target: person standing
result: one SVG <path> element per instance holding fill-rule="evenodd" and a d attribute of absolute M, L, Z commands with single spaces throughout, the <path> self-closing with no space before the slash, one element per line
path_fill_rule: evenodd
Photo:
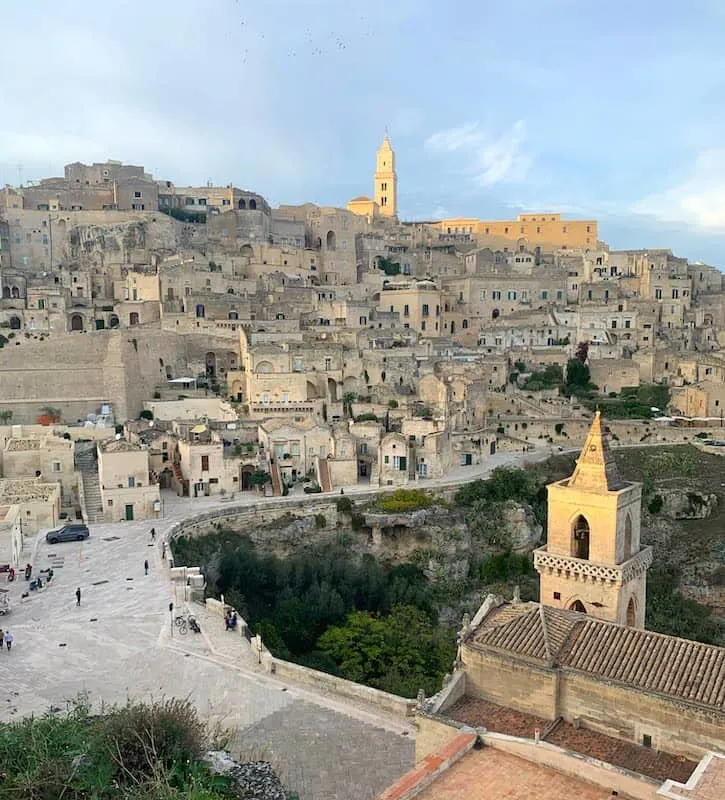
<path fill-rule="evenodd" d="M 144 566 L 145 574 L 148 575 L 149 565 L 149 563 L 147 559 L 144 562 Z"/>
<path fill-rule="evenodd" d="M 0 652 L 2 649 L 2 644 L 4 640 L 4 632 L 2 628 L 0 628 Z"/>
<path fill-rule="evenodd" d="M 150 533 L 151 537 L 151 541 L 154 542 L 155 540 L 155 529 L 156 528 L 152 527 Z"/>
<path fill-rule="evenodd" d="M 12 644 L 13 640 L 13 636 L 12 634 L 8 629 L 5 633 L 5 642 L 8 653 L 11 649 Z"/>
<path fill-rule="evenodd" d="M 77 602 L 77 606 L 81 606 L 81 589 L 82 588 L 78 587 L 75 593 Z"/>

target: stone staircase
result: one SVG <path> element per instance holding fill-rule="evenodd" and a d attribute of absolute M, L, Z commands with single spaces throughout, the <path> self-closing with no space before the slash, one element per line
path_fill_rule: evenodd
<path fill-rule="evenodd" d="M 75 468 L 80 473 L 83 486 L 83 514 L 87 524 L 103 522 L 103 512 L 95 443 L 82 442 L 76 444 L 75 455 Z"/>

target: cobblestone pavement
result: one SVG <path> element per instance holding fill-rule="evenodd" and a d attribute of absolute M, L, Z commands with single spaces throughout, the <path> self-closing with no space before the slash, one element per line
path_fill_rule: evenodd
<path fill-rule="evenodd" d="M 318 694 L 310 689 L 286 685 L 262 672 L 244 638 L 223 631 L 223 621 L 199 605 L 189 609 L 200 620 L 202 635 L 172 633 L 168 605 L 175 595 L 160 550 L 164 532 L 186 515 L 188 503 L 171 499 L 167 504 L 167 519 L 155 522 L 157 543 L 150 545 L 150 522 L 92 525 L 89 541 L 49 546 L 41 535 L 24 556 L 34 564 L 34 573 L 53 564 L 55 578 L 43 590 L 21 599 L 29 584 L 21 579 L 10 585 L 14 610 L 0 624 L 14 633 L 13 650 L 0 652 L 0 721 L 10 721 L 31 713 L 40 715 L 52 707 L 62 708 L 82 691 L 96 702 L 123 703 L 128 698 L 189 697 L 208 720 L 237 731 L 245 748 L 274 753 L 277 767 L 292 779 L 301 774 L 313 789 L 312 794 L 302 788 L 301 798 L 367 797 L 409 768 L 413 761 L 412 729 L 406 722 L 376 714 L 373 710 Z M 82 606 L 76 606 L 75 589 L 82 587 Z M 149 575 L 144 575 L 144 560 L 149 559 Z"/>

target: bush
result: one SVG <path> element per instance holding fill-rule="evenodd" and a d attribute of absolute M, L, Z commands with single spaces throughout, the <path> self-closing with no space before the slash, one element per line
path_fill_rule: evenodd
<path fill-rule="evenodd" d="M 561 435 L 564 429 L 564 423 L 557 423 L 555 426 L 555 432 L 557 435 Z"/>
<path fill-rule="evenodd" d="M 431 498 L 425 491 L 416 489 L 405 489 L 401 488 L 396 490 L 390 494 L 379 497 L 376 504 L 378 510 L 384 513 L 403 513 L 425 508 L 431 505 Z"/>
<path fill-rule="evenodd" d="M 353 513 L 353 503 L 350 497 L 342 496 L 337 499 L 336 504 L 336 508 L 339 513 L 351 517 Z"/>
<path fill-rule="evenodd" d="M 322 488 L 315 482 L 303 488 L 303 492 L 306 494 L 313 494 L 322 492 Z"/>
<path fill-rule="evenodd" d="M 648 504 L 648 510 L 650 514 L 654 515 L 658 514 L 661 510 L 664 504 L 663 497 L 659 494 L 655 494 L 651 499 Z"/>
<path fill-rule="evenodd" d="M 390 399 L 388 403 L 388 407 L 391 409 L 398 409 L 399 405 L 397 400 L 393 399 Z"/>
<path fill-rule="evenodd" d="M 377 415 L 371 412 L 366 412 L 355 417 L 355 422 L 375 421 L 376 423 L 378 420 Z"/>
<path fill-rule="evenodd" d="M 324 514 L 319 513 L 315 515 L 315 524 L 318 529 L 324 529 L 327 525 L 327 520 Z"/>
<path fill-rule="evenodd" d="M 154 416 L 152 411 L 148 409 L 145 409 L 141 411 L 139 415 L 139 419 L 153 420 Z"/>
<path fill-rule="evenodd" d="M 533 565 L 530 557 L 525 554 L 517 554 L 509 551 L 505 551 L 488 557 L 480 566 L 480 577 L 486 583 L 500 583 L 509 581 L 519 577 L 533 574 Z"/>

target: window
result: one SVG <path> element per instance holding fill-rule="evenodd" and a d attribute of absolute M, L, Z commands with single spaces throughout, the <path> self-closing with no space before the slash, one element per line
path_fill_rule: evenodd
<path fill-rule="evenodd" d="M 542 291 L 541 292 L 541 299 L 543 300 L 547 300 L 548 298 L 548 291 L 544 290 Z"/>
<path fill-rule="evenodd" d="M 492 299 L 495 300 L 500 300 L 501 298 L 501 292 L 499 291 L 492 291 Z"/>
<path fill-rule="evenodd" d="M 424 321 L 422 321 L 421 326 L 421 330 L 425 331 L 426 329 L 426 322 Z"/>
<path fill-rule="evenodd" d="M 558 300 L 562 300 L 563 298 L 563 292 L 561 291 L 557 291 L 556 295 L 556 299 Z"/>
<path fill-rule="evenodd" d="M 393 456 L 393 469 L 400 471 L 405 471 L 407 468 L 407 457 L 403 456 Z"/>
<path fill-rule="evenodd" d="M 486 298 L 486 290 L 481 290 L 480 293 L 480 298 L 481 300 L 485 300 Z"/>
<path fill-rule="evenodd" d="M 201 458 L 201 468 L 202 472 L 208 472 L 209 470 L 209 456 L 207 455 L 202 455 Z"/>
<path fill-rule="evenodd" d="M 298 442 L 293 442 L 291 445 L 290 454 L 294 457 L 298 457 L 300 454 L 300 446 Z"/>
<path fill-rule="evenodd" d="M 113 505 L 113 499 L 108 499 L 107 505 L 109 506 L 107 507 L 112 507 Z"/>
<path fill-rule="evenodd" d="M 388 455 L 385 455 L 384 458 L 384 464 L 389 464 L 389 460 L 390 460 Z"/>
<path fill-rule="evenodd" d="M 560 600 L 561 598 L 561 593 L 559 592 L 553 592 L 553 598 L 556 600 Z"/>
<path fill-rule="evenodd" d="M 651 735 L 647 734 L 643 734 L 642 738 L 642 742 L 643 746 L 647 748 L 651 748 L 652 746 L 652 739 Z"/>
<path fill-rule="evenodd" d="M 134 191 L 134 197 L 137 198 L 141 198 L 142 196 L 142 192 L 140 191 Z"/>
<path fill-rule="evenodd" d="M 590 227 L 588 224 L 586 227 L 586 232 L 589 233 L 591 232 Z"/>
<path fill-rule="evenodd" d="M 135 477 L 133 476 L 128 476 L 128 488 L 135 488 Z"/>
<path fill-rule="evenodd" d="M 612 329 L 616 329 L 617 327 L 617 320 L 612 320 L 611 323 L 611 327 Z"/>
<path fill-rule="evenodd" d="M 631 327 L 631 320 L 625 320 L 624 325 L 625 328 L 628 329 Z"/>
<path fill-rule="evenodd" d="M 679 291 L 677 288 L 673 288 L 675 289 L 672 289 L 672 299 L 678 299 L 679 297 Z"/>
<path fill-rule="evenodd" d="M 301 372 L 303 368 L 303 365 L 302 358 L 295 358 L 294 360 L 294 364 L 293 371 L 297 372 Z"/>
<path fill-rule="evenodd" d="M 193 197 L 186 197 L 185 200 L 185 205 L 190 206 L 194 205 L 195 201 Z"/>
<path fill-rule="evenodd" d="M 53 462 L 53 467 L 52 465 L 53 472 L 60 472 L 61 470 L 61 466 L 60 462 Z"/>
<path fill-rule="evenodd" d="M 38 302 L 38 308 L 39 310 L 43 310 L 45 307 L 45 300 L 41 299 L 39 299 Z"/>
<path fill-rule="evenodd" d="M 466 319 L 465 318 L 462 322 L 462 327 L 463 329 L 467 329 L 468 327 L 468 320 Z"/>
<path fill-rule="evenodd" d="M 199 198 L 201 199 L 198 199 L 198 204 L 201 206 L 206 206 L 207 204 L 207 200 L 203 198 Z"/>
<path fill-rule="evenodd" d="M 359 448 L 360 454 L 364 454 L 363 455 L 368 453 L 368 445 L 366 442 L 362 442 L 361 444 L 360 442 Z"/>
<path fill-rule="evenodd" d="M 422 315 L 424 316 L 428 316 L 429 314 L 429 305 L 427 304 L 423 304 L 422 309 Z"/>
<path fill-rule="evenodd" d="M 285 392 L 282 396 L 282 401 L 284 404 L 288 404 L 289 402 L 289 393 Z"/>
<path fill-rule="evenodd" d="M 407 317 L 409 316 L 409 306 L 410 305 L 406 304 L 404 306 L 404 316 Z"/>
<path fill-rule="evenodd" d="M 326 356 L 325 361 L 325 370 L 328 371 L 332 369 L 331 358 Z"/>
<path fill-rule="evenodd" d="M 656 288 L 655 291 L 655 299 L 660 300 L 662 299 L 662 289 L 660 288 Z"/>
<path fill-rule="evenodd" d="M 222 200 L 222 204 L 223 206 L 227 206 L 230 205 L 230 200 L 227 198 L 223 198 Z"/>
<path fill-rule="evenodd" d="M 508 292 L 508 299 L 511 300 L 516 300 L 517 295 L 516 291 L 511 290 L 511 291 Z"/>

